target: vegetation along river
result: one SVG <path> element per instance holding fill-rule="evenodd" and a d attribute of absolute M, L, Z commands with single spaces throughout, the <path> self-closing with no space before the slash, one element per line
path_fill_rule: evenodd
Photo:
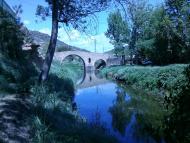
<path fill-rule="evenodd" d="M 123 88 L 120 84 L 98 77 L 93 73 L 87 73 L 84 80 L 80 83 L 76 92 L 75 101 L 76 102 L 79 114 L 85 118 L 89 123 L 101 124 L 105 128 L 118 139 L 120 143 L 154 143 L 158 142 L 161 143 L 165 143 L 162 137 L 162 131 L 160 131 L 161 122 L 164 115 L 163 105 L 161 103 L 159 97 L 152 96 L 144 94 L 143 92 L 135 91 L 129 88 Z"/>

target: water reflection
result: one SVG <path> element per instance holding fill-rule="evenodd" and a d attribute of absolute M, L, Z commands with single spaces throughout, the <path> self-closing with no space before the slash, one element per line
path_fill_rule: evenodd
<path fill-rule="evenodd" d="M 119 131 L 124 137 L 125 134 L 125 130 L 127 125 L 130 121 L 131 116 L 129 115 L 131 114 L 127 107 L 128 102 L 126 102 L 126 94 L 125 90 L 117 86 L 116 88 L 116 92 L 117 96 L 115 101 L 112 107 L 109 108 L 109 110 L 112 116 L 112 126 L 115 131 Z"/>
<path fill-rule="evenodd" d="M 78 83 L 77 86 L 78 89 L 86 88 L 91 87 L 102 84 L 110 82 L 108 81 L 100 76 L 99 77 L 98 71 L 92 71 L 84 73 L 84 76 L 80 78 L 83 78 L 81 79 L 76 83 Z"/>
<path fill-rule="evenodd" d="M 78 89 L 75 97 L 75 101 L 77 104 L 79 113 L 86 118 L 88 122 L 93 122 L 94 118 L 93 114 L 96 114 L 98 108 L 100 120 L 101 124 L 106 124 L 106 127 L 111 130 L 109 131 L 116 136 L 121 143 L 146 143 L 151 142 L 149 143 L 164 142 L 160 138 L 162 132 L 159 127 L 161 126 L 163 117 L 164 117 L 164 113 L 162 107 L 159 103 L 155 97 L 145 95 L 141 92 L 135 92 L 131 90 L 122 88 L 120 85 L 110 82 L 104 79 L 98 79 L 94 73 L 89 73 L 87 80 L 83 81 L 87 83 L 82 83 L 83 87 L 82 86 Z M 89 77 L 91 77 L 91 81 L 89 83 Z"/>
<path fill-rule="evenodd" d="M 164 114 L 163 109 L 159 103 L 155 98 L 155 97 L 143 95 L 144 94 L 134 93 L 133 93 L 129 91 L 127 92 L 130 93 L 130 101 L 126 100 L 126 90 L 122 89 L 123 88 L 118 87 L 116 91 L 117 97 L 113 105 L 109 110 L 112 116 L 112 123 L 113 129 L 119 131 L 119 132 L 122 136 L 126 136 L 121 140 L 129 140 L 134 143 L 139 142 L 152 142 L 150 143 L 159 142 L 164 142 L 161 138 L 161 132 L 160 127 L 162 126 L 162 122 L 164 117 Z"/>

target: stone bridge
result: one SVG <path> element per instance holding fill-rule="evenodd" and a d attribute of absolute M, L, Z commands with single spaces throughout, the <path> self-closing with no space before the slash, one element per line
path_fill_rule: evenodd
<path fill-rule="evenodd" d="M 89 68 L 94 69 L 95 63 L 95 62 L 99 60 L 103 60 L 106 64 L 106 66 L 109 66 L 111 63 L 108 62 L 111 57 L 109 54 L 93 53 L 93 52 L 77 51 L 66 51 L 62 52 L 56 52 L 54 58 L 55 59 L 61 61 L 62 61 L 67 57 L 73 55 L 80 57 L 83 61 L 85 68 L 87 69 Z"/>

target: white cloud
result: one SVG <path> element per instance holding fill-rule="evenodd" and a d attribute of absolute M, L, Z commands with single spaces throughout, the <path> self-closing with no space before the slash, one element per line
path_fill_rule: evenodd
<path fill-rule="evenodd" d="M 50 35 L 51 35 L 51 30 L 48 28 L 42 28 L 44 29 L 40 29 L 39 32 L 44 33 Z"/>
<path fill-rule="evenodd" d="M 22 22 L 26 25 L 29 25 L 30 23 L 30 21 L 29 20 L 25 20 Z"/>
<path fill-rule="evenodd" d="M 71 40 L 75 40 L 79 39 L 81 35 L 79 31 L 75 30 L 72 30 L 69 35 L 70 35 Z"/>
<path fill-rule="evenodd" d="M 93 52 L 95 51 L 95 39 L 96 41 L 96 52 L 100 52 L 100 53 L 113 49 L 113 46 L 109 43 L 109 39 L 104 35 L 104 33 L 99 34 L 94 36 L 88 36 L 84 34 L 82 34 L 77 30 L 72 29 L 66 32 L 64 29 L 65 28 L 60 28 L 59 31 L 58 35 L 58 39 L 70 45 L 78 47 L 82 49 L 85 49 L 90 51 Z M 45 33 L 50 35 L 51 34 L 51 30 L 48 28 L 44 28 L 38 31 Z"/>

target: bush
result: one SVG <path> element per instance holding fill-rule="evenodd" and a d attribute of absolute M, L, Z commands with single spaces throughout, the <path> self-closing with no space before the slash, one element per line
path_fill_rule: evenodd
<path fill-rule="evenodd" d="M 24 39 L 24 34 L 20 31 L 21 25 L 17 24 L 16 21 L 14 21 L 8 13 L 4 12 L 2 13 L 1 9 L 0 11 L 0 15 L 4 18 L 1 18 L 0 25 L 0 32 L 1 30 L 0 39 L 0 52 L 5 56 L 12 59 L 17 59 L 22 58 L 22 46 Z"/>
<path fill-rule="evenodd" d="M 0 32 L 1 30 L 0 39 L 0 88 L 1 92 L 22 93 L 28 92 L 30 88 L 31 82 L 33 82 L 33 78 L 37 75 L 37 71 L 33 63 L 30 61 L 26 59 L 26 56 L 22 50 L 22 47 L 25 35 L 21 31 L 20 29 L 22 25 L 17 24 L 16 21 L 13 20 L 10 15 L 5 12 L 2 15 L 2 11 L 0 11 L 0 14 L 2 17 L 0 23 Z"/>
<path fill-rule="evenodd" d="M 190 105 L 189 103 L 190 99 L 190 66 L 189 66 L 185 69 L 184 73 L 186 77 L 187 83 L 188 84 L 185 84 L 181 87 L 182 89 L 177 96 L 173 96 L 171 97 L 169 102 L 167 103 L 171 103 L 173 104 L 172 109 L 172 113 L 167 117 L 165 131 L 167 140 L 169 140 L 169 142 L 180 143 L 189 143 L 190 141 L 190 111 L 189 113 Z"/>
<path fill-rule="evenodd" d="M 170 66 L 158 67 L 159 66 L 153 67 L 149 67 L 133 66 L 135 67 L 127 66 L 122 66 L 116 67 L 106 68 L 102 70 L 102 74 L 111 78 L 115 80 L 122 81 L 127 85 L 129 85 L 133 87 L 133 88 L 142 89 L 149 92 L 156 94 L 166 95 L 168 96 L 173 93 L 173 96 L 177 95 L 180 91 L 182 86 L 187 83 L 184 75 L 183 72 L 184 68 L 188 66 L 186 65 L 168 65 Z"/>

